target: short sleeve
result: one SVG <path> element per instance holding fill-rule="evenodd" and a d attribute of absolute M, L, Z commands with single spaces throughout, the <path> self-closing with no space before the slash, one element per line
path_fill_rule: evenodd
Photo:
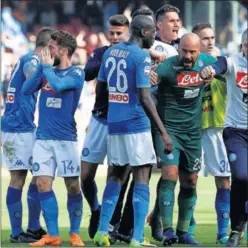
<path fill-rule="evenodd" d="M 139 88 L 149 88 L 151 87 L 150 83 L 150 79 L 151 63 L 151 58 L 149 54 L 143 50 L 142 51 L 141 55 L 136 61 L 136 87 Z"/>
<path fill-rule="evenodd" d="M 105 72 L 105 61 L 103 60 L 101 64 L 100 69 L 98 75 L 98 81 L 105 82 L 107 82 L 107 80 Z"/>

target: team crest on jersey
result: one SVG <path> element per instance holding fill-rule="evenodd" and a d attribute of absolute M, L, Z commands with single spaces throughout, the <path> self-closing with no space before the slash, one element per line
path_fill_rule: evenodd
<path fill-rule="evenodd" d="M 189 73 L 179 74 L 177 77 L 178 85 L 179 87 L 183 87 L 194 86 L 202 84 L 203 80 L 200 76 L 198 72 L 193 72 Z"/>
<path fill-rule="evenodd" d="M 144 70 L 144 74 L 148 76 L 150 75 L 151 67 L 149 66 L 145 66 Z"/>
<path fill-rule="evenodd" d="M 14 103 L 15 101 L 15 94 L 9 93 L 7 94 L 7 98 L 6 102 L 9 103 Z"/>
<path fill-rule="evenodd" d="M 42 91 L 53 92 L 55 92 L 50 86 L 47 80 L 45 79 L 43 79 L 42 82 Z"/>
<path fill-rule="evenodd" d="M 117 93 L 111 92 L 109 94 L 109 102 L 118 103 L 127 103 L 125 104 L 129 103 L 129 95 L 125 93 L 121 93 L 115 92 Z"/>
<path fill-rule="evenodd" d="M 159 52 L 163 52 L 164 50 L 163 46 L 159 45 L 158 44 L 155 48 L 155 50 Z"/>
<path fill-rule="evenodd" d="M 248 89 L 248 73 L 246 72 L 237 72 L 236 79 L 237 86 L 241 89 L 247 91 Z"/>

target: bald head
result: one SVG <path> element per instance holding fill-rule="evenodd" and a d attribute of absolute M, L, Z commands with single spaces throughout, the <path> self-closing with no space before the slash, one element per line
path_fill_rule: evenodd
<path fill-rule="evenodd" d="M 188 33 L 184 35 L 183 35 L 180 41 L 179 48 L 179 55 L 182 65 L 187 69 L 188 69 L 192 68 L 195 62 L 196 61 L 200 51 L 200 39 L 198 35 L 194 33 Z"/>
<path fill-rule="evenodd" d="M 181 37 L 180 44 L 183 43 L 189 44 L 191 46 L 197 46 L 197 44 L 200 48 L 200 39 L 198 35 L 194 33 L 188 33 L 186 34 L 185 34 Z"/>

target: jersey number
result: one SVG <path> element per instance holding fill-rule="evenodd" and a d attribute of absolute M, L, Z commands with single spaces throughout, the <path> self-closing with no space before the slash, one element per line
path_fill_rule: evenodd
<path fill-rule="evenodd" d="M 109 86 L 110 79 L 113 73 L 116 69 L 117 67 L 117 76 L 116 87 L 118 91 L 124 93 L 128 88 L 127 78 L 126 74 L 123 70 L 123 69 L 127 69 L 127 64 L 125 60 L 123 59 L 119 60 L 121 61 L 116 62 L 115 58 L 111 57 L 109 57 L 106 61 L 106 67 L 107 69 L 110 65 L 111 66 L 107 79 Z"/>

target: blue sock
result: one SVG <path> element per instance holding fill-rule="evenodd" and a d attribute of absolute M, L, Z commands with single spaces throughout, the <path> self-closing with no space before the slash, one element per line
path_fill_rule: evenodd
<path fill-rule="evenodd" d="M 27 194 L 28 212 L 28 229 L 33 230 L 37 230 L 41 228 L 40 222 L 40 218 L 41 208 L 40 202 L 38 189 L 36 185 L 37 184 L 30 184 Z"/>
<path fill-rule="evenodd" d="M 109 223 L 111 219 L 116 206 L 116 204 L 118 200 L 121 188 L 121 186 L 117 183 L 113 181 L 108 181 L 104 191 L 103 197 L 102 204 L 100 219 L 100 224 L 98 230 L 105 233 L 108 233 L 108 229 Z"/>
<path fill-rule="evenodd" d="M 74 196 L 70 195 L 68 195 L 67 203 L 67 207 L 69 215 L 70 223 L 70 234 L 75 233 L 79 234 L 80 232 L 80 226 L 82 218 L 83 204 L 82 197 L 81 193 L 79 194 Z"/>
<path fill-rule="evenodd" d="M 12 237 L 14 237 L 18 235 L 22 232 L 23 232 L 22 225 L 22 201 L 21 203 L 22 190 L 13 188 L 12 187 L 8 187 L 6 199 L 6 202 L 9 214 L 10 221 L 11 227 L 11 233 Z"/>
<path fill-rule="evenodd" d="M 227 235 L 229 222 L 230 204 L 230 190 L 228 189 L 218 188 L 217 191 L 215 203 L 215 207 L 217 215 L 218 231 L 218 239 L 219 239 Z"/>
<path fill-rule="evenodd" d="M 96 182 L 95 184 L 95 179 L 92 183 L 91 179 L 90 181 L 88 181 L 87 180 L 82 183 L 81 184 L 81 188 L 85 198 L 87 201 L 90 207 L 91 211 L 95 211 L 98 210 L 99 206 L 98 198 L 97 193 L 98 192 Z"/>
<path fill-rule="evenodd" d="M 133 197 L 133 201 L 134 221 L 134 227 L 133 236 L 132 238 L 139 242 L 142 242 L 143 238 L 145 221 L 146 217 L 148 213 L 149 205 L 150 192 L 149 191 L 149 186 L 144 184 L 135 184 L 134 186 Z"/>
<path fill-rule="evenodd" d="M 54 193 L 52 189 L 51 191 L 39 193 L 39 197 L 41 202 L 41 207 L 47 228 L 48 232 L 51 236 L 59 236 L 58 219 L 58 206 L 55 194 Z"/>

